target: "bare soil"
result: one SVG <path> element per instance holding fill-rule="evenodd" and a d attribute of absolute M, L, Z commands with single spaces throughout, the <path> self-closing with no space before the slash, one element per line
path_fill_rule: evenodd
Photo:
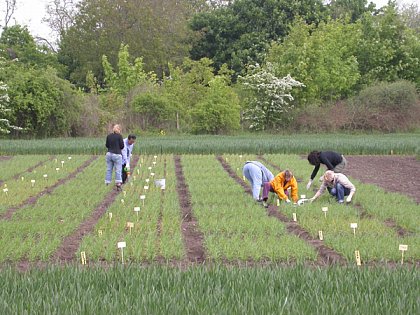
<path fill-rule="evenodd" d="M 198 230 L 197 223 L 198 223 L 192 212 L 191 198 L 188 186 L 185 181 L 181 162 L 181 158 L 178 154 L 174 156 L 175 166 L 175 171 L 177 180 L 176 189 L 178 193 L 182 214 L 182 220 L 181 227 L 187 254 L 187 258 L 189 262 L 202 263 L 204 262 L 206 258 L 203 243 L 203 234 Z"/>
<path fill-rule="evenodd" d="M 412 198 L 418 203 L 420 203 L 420 161 L 413 156 L 399 156 L 391 155 L 389 156 L 346 156 L 348 163 L 345 173 L 356 179 L 357 179 L 364 183 L 374 184 L 390 192 L 396 192 L 404 194 Z"/>

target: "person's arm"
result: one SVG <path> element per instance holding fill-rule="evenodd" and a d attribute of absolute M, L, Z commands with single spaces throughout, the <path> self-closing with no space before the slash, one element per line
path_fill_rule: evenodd
<path fill-rule="evenodd" d="M 282 184 L 281 185 L 282 180 L 278 180 L 278 178 L 275 178 L 272 182 L 271 180 L 271 185 L 273 189 L 281 200 L 288 200 L 288 198 L 286 194 L 284 192 L 284 188 Z"/>
<path fill-rule="evenodd" d="M 324 180 L 320 188 L 312 198 L 309 199 L 312 201 L 313 201 L 319 197 L 325 190 L 327 186 L 327 184 L 325 180 Z"/>
<path fill-rule="evenodd" d="M 122 151 L 124 148 L 124 142 L 122 137 L 120 134 L 119 141 L 119 146 Z"/>
<path fill-rule="evenodd" d="M 347 202 L 351 202 L 353 196 L 356 190 L 355 186 L 353 185 L 347 177 L 348 176 L 342 175 L 344 174 L 339 174 L 339 178 L 338 176 L 339 182 L 340 184 L 349 189 L 350 189 L 350 191 L 349 195 L 348 195 L 346 200 Z"/>
<path fill-rule="evenodd" d="M 310 178 L 312 182 L 313 178 L 314 179 L 318 172 L 320 167 L 320 164 L 319 164 L 315 165 L 315 166 Z"/>
<path fill-rule="evenodd" d="M 122 164 L 126 164 L 126 168 L 127 166 L 127 149 L 125 141 L 124 142 L 123 140 L 124 146 L 121 152 L 122 154 Z"/>
<path fill-rule="evenodd" d="M 109 136 L 107 136 L 106 139 L 106 145 L 105 143 L 106 148 L 108 148 L 109 150 L 110 145 L 109 140 Z"/>

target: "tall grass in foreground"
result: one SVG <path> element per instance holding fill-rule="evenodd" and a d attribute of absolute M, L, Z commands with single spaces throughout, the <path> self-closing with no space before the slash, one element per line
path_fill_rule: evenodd
<path fill-rule="evenodd" d="M 251 134 L 236 136 L 193 136 L 189 135 L 183 136 L 151 136 L 145 137 L 138 135 L 133 154 L 244 154 L 248 153 L 257 154 L 285 153 L 290 154 L 304 154 L 314 150 L 334 150 L 346 154 L 392 154 L 418 154 L 420 147 L 420 133 L 405 134 L 354 135 L 344 134 L 302 134 L 284 135 L 262 134 Z M 38 140 L 8 140 L 0 139 L 0 155 L 35 154 L 105 154 L 105 136 L 101 138 L 62 138 Z"/>
<path fill-rule="evenodd" d="M 288 268 L 264 268 L 194 267 L 183 271 L 177 268 L 161 267 L 115 267 L 110 269 L 96 268 L 82 269 L 74 267 L 51 267 L 44 270 L 35 269 L 24 273 L 7 268 L 0 273 L 2 288 L 0 292 L 0 314 L 213 314 L 419 314 L 420 310 L 418 297 L 419 287 L 419 271 L 415 268 L 402 268 L 398 267 L 394 270 L 383 268 L 362 269 L 350 268 L 337 268 L 311 269 L 300 266 Z"/>

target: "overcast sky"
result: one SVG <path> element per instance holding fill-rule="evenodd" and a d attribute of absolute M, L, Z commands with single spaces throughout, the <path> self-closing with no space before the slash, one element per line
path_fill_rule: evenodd
<path fill-rule="evenodd" d="M 16 21 L 17 24 L 23 25 L 27 25 L 29 30 L 33 36 L 39 36 L 47 39 L 51 41 L 53 37 L 49 28 L 46 24 L 41 22 L 46 14 L 46 5 L 53 0 L 17 0 L 17 10 L 15 11 L 14 18 L 9 25 L 13 25 Z M 0 0 L 0 11 L 1 17 L 0 21 L 3 22 L 4 18 L 5 0 Z M 375 3 L 378 8 L 383 6 L 387 4 L 388 0 L 369 0 Z M 399 0 L 398 3 L 405 3 L 410 4 L 415 3 L 420 4 L 420 0 Z"/>

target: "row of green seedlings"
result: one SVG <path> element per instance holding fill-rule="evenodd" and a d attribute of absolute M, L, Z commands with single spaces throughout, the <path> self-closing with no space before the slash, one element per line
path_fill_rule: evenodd
<path fill-rule="evenodd" d="M 11 220 L 0 220 L 0 262 L 15 262 L 24 259 L 31 261 L 48 261 L 61 244 L 64 238 L 74 232 L 90 215 L 112 188 L 104 185 L 103 178 L 105 167 L 105 159 L 101 158 L 94 161 L 74 178 L 63 185 L 58 186 L 52 193 L 40 197 L 35 204 L 20 209 L 12 216 Z M 73 157 L 73 160 L 85 160 L 90 157 L 83 156 Z"/>
<path fill-rule="evenodd" d="M 243 261 L 301 262 L 306 261 L 313 261 L 317 259 L 317 255 L 314 249 L 298 238 L 287 233 L 284 224 L 274 218 L 268 217 L 264 208 L 251 201 L 250 197 L 244 194 L 243 188 L 238 185 L 223 169 L 221 165 L 213 155 L 197 155 L 195 156 L 183 156 L 182 163 L 185 176 L 191 194 L 193 214 L 197 218 L 199 230 L 204 234 L 204 244 L 207 257 L 212 260 Z"/>
<path fill-rule="evenodd" d="M 166 259 L 181 259 L 184 255 L 184 251 L 180 226 L 180 214 L 179 203 L 175 189 L 176 183 L 173 156 L 149 156 L 141 157 L 138 164 L 135 168 L 134 174 L 124 186 L 122 192 L 112 205 L 108 209 L 106 215 L 101 218 L 96 225 L 93 233 L 84 238 L 79 250 L 82 264 L 95 261 L 120 262 L 124 263 L 131 262 L 152 261 L 158 257 Z M 165 187 L 155 186 L 155 180 L 163 179 L 165 174 Z M 159 219 L 161 231 L 158 231 Z"/>
<path fill-rule="evenodd" d="M 363 203 L 365 199 L 372 197 L 363 185 L 351 179 L 356 185 L 357 191 L 351 205 L 343 206 L 336 203 L 334 198 L 330 197 L 327 192 L 314 203 L 306 203 L 300 207 L 287 206 L 281 202 L 279 210 L 285 213 L 292 219 L 296 221 L 315 238 L 321 238 L 325 244 L 340 253 L 350 261 L 356 260 L 356 264 L 383 261 L 400 261 L 403 257 L 412 262 L 419 259 L 420 255 L 419 237 L 414 230 L 408 230 L 413 233 L 402 238 L 397 236 L 395 229 L 386 226 L 381 217 L 376 217 L 375 212 L 373 216 L 361 216 L 361 207 L 370 214 L 370 206 Z M 311 173 L 311 168 L 306 161 L 297 156 L 277 155 L 267 155 L 265 158 L 283 169 L 287 168 L 293 170 L 296 177 L 305 178 Z M 312 197 L 315 191 L 307 192 L 305 187 L 306 183 L 304 179 L 299 185 L 300 195 L 303 191 L 307 197 Z M 400 211 L 394 200 L 389 200 L 388 213 Z M 376 198 L 388 198 L 386 193 L 378 191 Z M 314 191 L 321 183 L 315 183 Z M 239 165 L 240 161 L 236 161 L 235 165 Z M 408 199 L 400 195 L 400 199 Z"/>
<path fill-rule="evenodd" d="M 78 156 L 74 158 L 71 156 L 58 156 L 52 159 L 45 160 L 46 157 L 44 156 L 45 163 L 37 167 L 30 172 L 26 172 L 21 174 L 20 178 L 14 179 L 13 177 L 3 183 L 2 191 L 0 194 L 0 213 L 5 212 L 8 208 L 19 205 L 30 197 L 35 195 L 53 185 L 60 180 L 66 177 L 84 163 L 86 160 L 92 158 L 88 156 Z M 15 172 L 20 173 L 18 170 L 29 166 L 21 165 Z"/>
<path fill-rule="evenodd" d="M 33 167 L 39 163 L 43 163 L 52 158 L 52 157 L 44 155 L 20 155 L 18 156 L 13 156 L 9 159 L 0 161 L 0 172 L 1 176 L 0 179 L 2 182 L 6 182 L 10 180 L 18 174 L 26 172 L 29 168 Z"/>

